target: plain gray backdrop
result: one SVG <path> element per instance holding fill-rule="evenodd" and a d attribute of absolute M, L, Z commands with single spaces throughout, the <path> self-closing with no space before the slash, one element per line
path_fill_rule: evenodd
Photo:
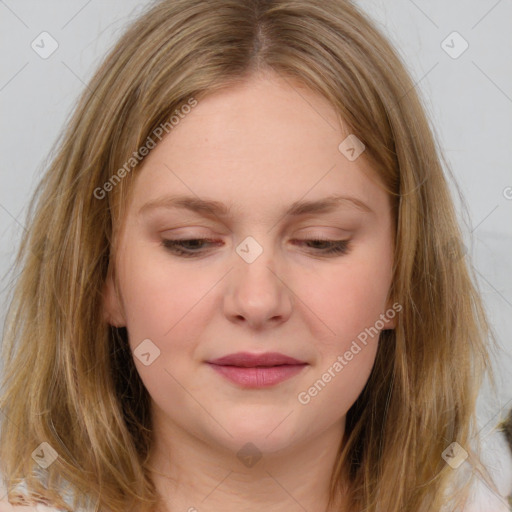
<path fill-rule="evenodd" d="M 487 387 L 482 390 L 479 406 L 479 422 L 483 431 L 494 425 L 512 405 L 512 65 L 512 0 L 506 0 L 443 0 L 359 0 L 358 4 L 373 18 L 389 37 L 406 62 L 424 102 L 440 147 L 446 156 L 469 209 L 470 222 L 463 225 L 468 256 L 475 270 L 481 292 L 501 349 L 495 360 L 499 389 L 497 400 L 491 396 Z M 108 50 L 118 38 L 127 24 L 147 7 L 148 2 L 132 0 L 0 0 L 0 34 L 2 63 L 0 67 L 0 144 L 1 150 L 0 201 L 0 247 L 1 298 L 0 324 L 5 313 L 5 303 L 9 289 L 6 274 L 14 259 L 15 250 L 23 230 L 27 203 L 47 165 L 47 157 L 86 84 Z"/>

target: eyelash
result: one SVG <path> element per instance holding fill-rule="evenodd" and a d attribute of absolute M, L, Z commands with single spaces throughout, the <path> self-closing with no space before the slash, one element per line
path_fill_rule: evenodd
<path fill-rule="evenodd" d="M 183 243 L 196 242 L 209 242 L 211 243 L 216 241 L 206 238 L 195 238 L 193 239 L 163 239 L 162 244 L 164 247 L 175 254 L 180 257 L 191 258 L 199 256 L 201 253 L 198 251 L 191 251 L 183 248 Z M 302 242 L 311 243 L 323 243 L 328 245 L 328 249 L 319 249 L 323 254 L 330 255 L 337 255 L 339 256 L 347 254 L 350 246 L 349 244 L 349 240 L 331 240 L 318 238 L 316 239 L 310 239 L 302 240 Z"/>

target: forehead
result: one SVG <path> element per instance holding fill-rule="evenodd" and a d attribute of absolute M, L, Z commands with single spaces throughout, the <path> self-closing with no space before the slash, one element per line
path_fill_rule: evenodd
<path fill-rule="evenodd" d="M 354 161 L 350 161 L 338 148 L 350 133 L 340 120 L 334 108 L 322 97 L 299 83 L 273 75 L 256 77 L 231 87 L 198 98 L 197 104 L 147 156 L 138 172 L 136 206 L 140 208 L 144 199 L 158 200 L 165 193 L 216 199 L 234 205 L 234 210 L 249 209 L 261 209 L 265 203 L 281 205 L 285 199 L 291 205 L 301 199 L 312 200 L 334 194 L 357 197 L 361 202 L 376 202 L 375 173 L 364 157 L 364 153 Z"/>
<path fill-rule="evenodd" d="M 173 139 L 171 144 L 184 150 L 201 148 L 205 150 L 221 148 L 226 156 L 245 158 L 258 149 L 260 158 L 266 157 L 277 159 L 286 154 L 290 158 L 301 153 L 301 149 L 310 149 L 312 145 L 319 152 L 331 147 L 333 142 L 338 146 L 340 136 L 349 134 L 348 129 L 342 125 L 334 108 L 322 97 L 295 80 L 268 73 L 254 76 L 220 91 L 209 93 L 198 99 L 198 104 L 172 131 L 169 137 Z M 301 141 L 305 142 L 304 146 L 296 144 Z M 254 151 L 249 152 L 249 145 Z"/>

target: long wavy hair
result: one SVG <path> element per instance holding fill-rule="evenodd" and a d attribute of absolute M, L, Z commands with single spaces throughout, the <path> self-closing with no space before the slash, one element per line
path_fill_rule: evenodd
<path fill-rule="evenodd" d="M 91 79 L 52 154 L 49 165 L 32 198 L 15 268 L 2 346 L 4 364 L 0 404 L 3 416 L 0 438 L 0 468 L 12 503 L 46 502 L 70 511 L 85 507 L 117 512 L 154 510 L 160 500 L 147 465 L 152 439 L 149 395 L 137 373 L 127 341 L 126 329 L 110 327 L 103 314 L 103 287 L 112 266 L 117 233 L 133 180 L 143 159 L 130 160 L 159 128 L 186 105 L 266 69 L 302 83 L 329 101 L 341 119 L 367 147 L 363 157 L 370 160 L 392 200 L 395 225 L 395 267 L 390 295 L 403 307 L 395 330 L 382 332 L 374 367 L 366 386 L 349 412 L 330 484 L 332 502 L 339 491 L 343 472 L 350 479 L 351 510 L 374 512 L 437 512 L 452 498 L 457 507 L 467 493 L 470 480 L 454 487 L 456 471 L 444 461 L 443 452 L 455 441 L 472 456 L 476 437 L 476 398 L 487 371 L 492 376 L 490 359 L 493 337 L 462 242 L 462 237 L 445 174 L 449 172 L 415 87 L 398 53 L 365 14 L 347 0 L 167 0 L 153 3 L 127 29 Z M 56 459 L 44 468 L 38 457 Z"/>

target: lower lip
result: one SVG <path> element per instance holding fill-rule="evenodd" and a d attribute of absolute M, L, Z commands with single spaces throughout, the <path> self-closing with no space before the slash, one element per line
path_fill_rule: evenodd
<path fill-rule="evenodd" d="M 275 385 L 296 375 L 302 371 L 308 364 L 288 365 L 284 365 L 269 367 L 242 367 L 223 365 L 219 365 L 208 363 L 213 369 L 229 380 L 246 388 L 261 388 Z"/>

